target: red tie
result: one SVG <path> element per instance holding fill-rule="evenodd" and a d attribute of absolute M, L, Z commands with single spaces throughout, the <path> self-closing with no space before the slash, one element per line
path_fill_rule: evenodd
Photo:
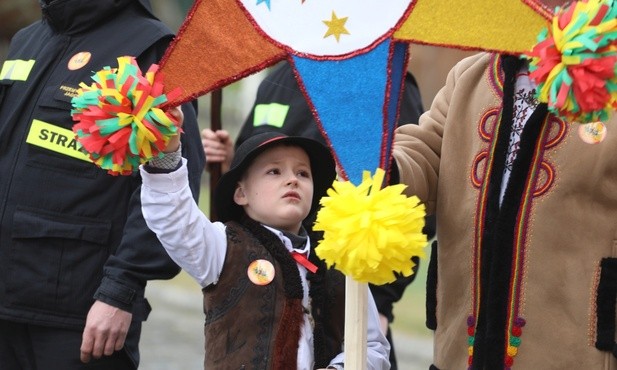
<path fill-rule="evenodd" d="M 297 263 L 301 264 L 303 266 L 309 271 L 313 273 L 317 271 L 318 267 L 308 260 L 308 259 L 305 254 L 297 252 L 298 251 L 290 251 L 291 255 Z"/>

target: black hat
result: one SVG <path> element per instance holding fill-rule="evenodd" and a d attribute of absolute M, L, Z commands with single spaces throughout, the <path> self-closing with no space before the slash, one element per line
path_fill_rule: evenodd
<path fill-rule="evenodd" d="M 214 204 L 218 217 L 218 221 L 225 222 L 232 220 L 239 220 L 244 213 L 243 208 L 235 203 L 233 199 L 237 183 L 255 158 L 264 151 L 272 146 L 281 144 L 297 146 L 305 150 L 309 157 L 314 185 L 313 200 L 310 214 L 317 210 L 320 198 L 325 195 L 328 188 L 330 188 L 336 176 L 335 164 L 332 154 L 326 146 L 310 138 L 290 136 L 277 132 L 268 132 L 252 136 L 240 145 L 237 149 L 229 170 L 220 179 L 214 191 Z"/>

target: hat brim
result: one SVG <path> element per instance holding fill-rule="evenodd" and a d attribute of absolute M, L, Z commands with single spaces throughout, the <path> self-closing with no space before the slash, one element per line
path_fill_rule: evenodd
<path fill-rule="evenodd" d="M 254 136 L 245 141 L 237 150 L 233 161 L 230 170 L 223 175 L 218 182 L 214 191 L 214 205 L 218 221 L 225 222 L 233 220 L 239 220 L 244 214 L 243 208 L 234 202 L 234 194 L 237 184 L 246 170 L 257 156 L 269 148 L 280 145 L 289 145 L 301 147 L 305 150 L 309 157 L 313 177 L 314 189 L 310 215 L 317 211 L 321 197 L 325 196 L 327 191 L 331 186 L 336 177 L 336 169 L 334 159 L 328 148 L 322 144 L 312 139 L 302 137 L 286 136 L 280 133 L 274 133 L 270 132 Z"/>

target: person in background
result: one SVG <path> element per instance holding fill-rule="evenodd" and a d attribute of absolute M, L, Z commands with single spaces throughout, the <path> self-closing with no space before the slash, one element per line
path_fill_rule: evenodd
<path fill-rule="evenodd" d="M 482 53 L 463 60 L 453 68 L 429 110 L 420 119 L 419 125 L 403 125 L 396 130 L 393 152 L 401 182 L 408 185 L 406 192 L 418 196 L 437 217 L 438 252 L 432 254 L 436 267 L 431 288 L 435 295 L 433 318 L 435 324 L 433 369 L 536 369 L 551 370 L 574 369 L 617 369 L 615 337 L 615 295 L 617 283 L 617 251 L 615 242 L 617 213 L 617 164 L 612 155 L 617 149 L 617 118 L 593 122 L 569 122 L 549 112 L 547 104 L 536 101 L 536 85 L 530 77 L 527 62 L 519 57 L 487 53 Z M 551 10 L 567 3 L 559 0 L 544 0 L 542 5 Z"/>
<path fill-rule="evenodd" d="M 148 0 L 40 0 L 42 19 L 18 32 L 13 38 L 0 72 L 0 242 L 0 368 L 13 370 L 136 369 L 139 363 L 138 345 L 141 326 L 151 309 L 144 295 L 147 281 L 154 279 L 170 279 L 179 272 L 179 268 L 169 257 L 143 219 L 139 196 L 141 181 L 138 171 L 128 176 L 111 176 L 91 162 L 79 151 L 72 131 L 71 102 L 81 82 L 89 83 L 92 74 L 106 66 L 115 66 L 119 56 L 135 56 L 143 72 L 161 58 L 173 36 L 172 32 L 153 15 Z M 183 107 L 185 116 L 183 155 L 190 159 L 190 183 L 193 197 L 197 198 L 204 161 L 194 105 L 187 104 Z"/>
<path fill-rule="evenodd" d="M 186 162 L 180 156 L 178 140 L 169 143 L 164 159 L 154 159 L 141 168 L 144 185 L 141 193 L 143 214 L 149 227 L 155 232 L 172 258 L 201 285 L 204 295 L 205 323 L 205 369 L 217 368 L 224 364 L 225 368 L 286 369 L 308 370 L 329 368 L 344 369 L 343 343 L 345 300 L 345 278 L 339 271 L 327 268 L 314 252 L 315 241 L 303 225 L 303 221 L 316 211 L 320 200 L 335 179 L 335 164 L 331 152 L 317 141 L 303 137 L 292 137 L 279 133 L 267 132 L 250 137 L 239 147 L 230 169 L 222 176 L 215 189 L 215 205 L 221 222 L 212 222 L 201 212 L 189 192 Z M 370 294 L 368 303 L 367 366 L 369 370 L 389 370 L 389 345 L 379 326 L 377 310 Z"/>
<path fill-rule="evenodd" d="M 259 85 L 254 105 L 243 125 L 235 142 L 236 148 L 249 138 L 263 132 L 280 132 L 288 135 L 312 138 L 326 145 L 325 140 L 319 129 L 309 106 L 295 78 L 293 70 L 288 62 L 280 62 Z M 389 325 L 394 319 L 393 304 L 400 300 L 406 288 L 414 279 L 415 275 L 408 277 L 400 276 L 392 283 L 379 286 L 370 284 L 371 291 L 375 299 L 380 315 L 381 326 L 391 345 L 390 360 L 393 370 L 398 369 L 391 331 Z M 221 163 L 223 173 L 227 170 L 234 156 L 234 144 L 227 130 L 212 131 L 204 128 L 201 135 L 207 163 Z M 419 90 L 415 79 L 409 71 L 405 77 L 398 123 L 416 122 L 424 110 Z M 435 236 L 434 218 L 429 217 L 425 231 L 429 240 Z M 307 220 L 305 227 L 310 229 L 314 220 Z M 414 257 L 414 261 L 417 265 L 420 261 Z"/>

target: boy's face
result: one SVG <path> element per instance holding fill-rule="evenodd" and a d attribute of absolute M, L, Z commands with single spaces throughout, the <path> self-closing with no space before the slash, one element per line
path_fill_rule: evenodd
<path fill-rule="evenodd" d="M 234 200 L 238 205 L 242 206 L 249 217 L 265 225 L 287 232 L 298 233 L 302 222 L 307 216 L 311 208 L 313 193 L 313 181 L 309 158 L 306 152 L 300 147 L 280 145 L 270 148 L 259 155 L 248 168 L 243 177 L 239 182 L 234 193 Z"/>

